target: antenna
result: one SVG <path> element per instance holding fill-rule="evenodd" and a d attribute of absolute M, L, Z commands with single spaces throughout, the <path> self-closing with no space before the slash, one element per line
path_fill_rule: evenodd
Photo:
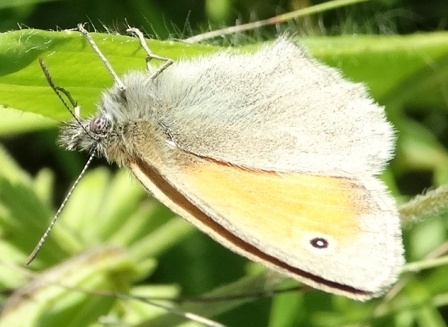
<path fill-rule="evenodd" d="M 99 141 L 98 137 L 92 134 L 83 124 L 79 116 L 80 107 L 68 91 L 63 88 L 56 85 L 52 78 L 48 68 L 43 60 L 39 58 L 39 62 L 48 83 L 66 108 L 84 131 L 88 135 L 96 142 L 88 159 L 81 172 L 70 189 L 44 233 L 28 258 L 25 264 L 29 265 L 34 260 L 55 224 L 67 202 L 92 161 L 95 154 L 96 147 Z M 123 92 L 127 89 L 123 82 L 119 77 L 107 59 L 101 51 L 87 30 L 85 29 L 83 24 L 77 24 L 78 29 L 89 43 L 92 48 L 106 67 L 106 68 L 112 76 L 119 89 Z M 155 59 L 165 61 L 164 65 L 148 78 L 152 80 L 174 62 L 170 59 L 155 55 L 151 52 L 141 31 L 135 28 L 128 27 L 127 32 L 137 36 L 143 49 L 144 49 L 147 55 L 146 61 L 148 70 L 151 68 L 149 65 L 150 60 Z"/>
<path fill-rule="evenodd" d="M 94 135 L 87 129 L 85 127 L 82 123 L 80 119 L 80 107 L 67 90 L 61 87 L 55 85 L 52 78 L 48 68 L 43 59 L 39 58 L 38 61 L 41 67 L 46 78 L 48 83 L 53 90 L 66 108 L 84 131 L 94 140 L 98 140 L 98 138 Z M 64 95 L 70 103 L 73 108 L 72 110 L 70 107 L 64 99 L 62 95 Z"/>
<path fill-rule="evenodd" d="M 94 140 L 98 142 L 98 138 L 93 135 L 82 123 L 79 116 L 79 106 L 68 91 L 61 87 L 56 86 L 52 79 L 51 75 L 45 63 L 42 59 L 39 59 L 39 63 L 47 80 L 52 89 L 72 116 L 78 123 L 81 128 Z M 70 189 L 57 211 L 46 230 L 33 250 L 27 259 L 26 265 L 29 265 L 35 258 L 39 252 L 48 236 L 55 224 L 67 202 L 81 179 L 84 175 L 95 155 L 96 145 L 92 149 L 91 153 L 81 172 Z M 73 109 L 68 105 L 63 96 L 68 100 Z"/>
<path fill-rule="evenodd" d="M 74 190 L 85 173 L 95 155 L 95 151 L 92 152 L 83 168 L 81 172 L 75 181 L 64 199 L 49 225 L 30 255 L 29 256 L 26 262 L 26 265 L 29 265 L 35 258 L 39 252 L 52 229 L 60 215 L 67 202 L 71 196 Z"/>

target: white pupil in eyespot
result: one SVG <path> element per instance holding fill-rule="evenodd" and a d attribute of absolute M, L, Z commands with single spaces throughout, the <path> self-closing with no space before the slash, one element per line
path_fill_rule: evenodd
<path fill-rule="evenodd" d="M 321 249 L 327 248 L 329 244 L 327 240 L 323 238 L 319 237 L 316 237 L 310 241 L 310 243 L 314 248 Z"/>

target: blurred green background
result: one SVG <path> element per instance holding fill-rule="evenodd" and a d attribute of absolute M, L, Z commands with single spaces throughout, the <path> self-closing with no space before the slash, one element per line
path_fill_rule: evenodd
<path fill-rule="evenodd" d="M 448 181 L 448 39 L 448 0 L 385 0 L 370 1 L 247 33 L 238 43 L 266 41 L 285 31 L 303 36 L 304 42 L 317 57 L 341 69 L 351 78 L 368 84 L 376 100 L 386 106 L 388 115 L 397 128 L 399 138 L 396 157 L 384 177 L 399 202 L 404 203 L 411 197 Z M 125 292 L 136 285 L 180 284 L 181 295 L 200 294 L 236 280 L 245 274 L 257 272 L 259 268 L 220 246 L 181 221 L 177 222 L 167 210 L 149 199 L 140 186 L 130 181 L 129 174 L 116 175 L 116 168 L 97 159 L 61 219 L 59 228 L 46 245 L 32 270 L 43 271 L 62 262 L 72 255 L 102 242 L 130 245 L 132 256 L 112 260 L 120 286 L 117 290 Z M 0 140 L 8 154 L 1 155 L 0 208 L 2 244 L 1 300 L 5 304 L 14 291 L 28 284 L 28 276 L 19 269 L 52 214 L 85 162 L 87 154 L 69 153 L 56 147 L 58 113 L 46 114 L 40 107 L 41 98 L 33 99 L 31 91 L 47 92 L 54 100 L 54 113 L 63 110 L 38 71 L 36 62 L 26 63 L 35 70 L 11 71 L 13 60 L 6 37 L 0 40 L 0 103 L 19 112 L 12 119 L 3 107 L 0 122 Z M 77 23 L 89 21 L 100 31 L 107 29 L 124 33 L 126 23 L 144 30 L 149 36 L 163 39 L 188 37 L 203 31 L 265 18 L 320 3 L 316 1 L 273 0 L 143 1 L 10 1 L 0 0 L 0 33 L 29 28 L 52 30 L 74 28 Z M 214 318 L 231 326 L 333 326 L 362 324 L 384 326 L 448 326 L 447 298 L 448 292 L 448 270 L 443 266 L 403 280 L 405 291 L 391 301 L 383 299 L 363 304 L 318 292 L 296 293 L 257 300 Z M 17 326 L 54 326 L 71 320 L 71 326 L 93 325 L 99 314 L 123 313 L 124 309 L 115 303 L 103 307 L 97 303 L 84 303 L 84 299 L 70 300 L 78 304 L 65 306 L 75 291 L 61 290 L 57 295 L 48 295 L 47 306 L 19 311 Z M 437 248 L 441 251 L 437 256 L 444 256 L 443 247 L 448 238 L 447 225 L 443 216 L 405 230 L 405 244 L 409 261 L 420 261 Z M 60 69 L 57 60 L 50 68 L 58 81 L 64 80 L 64 72 L 69 83 L 60 85 L 74 90 L 75 99 L 88 108 L 93 106 L 77 88 L 77 72 L 60 59 Z M 66 268 L 73 273 L 55 271 L 57 278 L 82 288 L 91 283 L 108 289 L 109 281 L 91 282 L 101 269 L 86 273 L 84 278 L 76 279 L 83 265 Z M 29 98 L 30 107 L 16 105 L 7 97 L 15 91 L 18 97 Z M 25 115 L 30 110 L 53 120 L 32 119 Z M 209 49 L 194 45 L 191 51 L 201 54 Z M 131 59 L 124 57 L 116 63 L 126 68 Z M 18 93 L 18 86 L 29 86 L 29 92 Z M 113 40 L 106 41 L 101 48 L 112 52 L 108 47 Z M 88 89 L 94 99 L 98 97 L 98 90 Z M 67 45 L 60 45 L 59 51 L 72 51 Z M 385 314 L 374 316 L 381 304 Z M 72 316 L 90 311 L 78 320 Z M 28 310 L 37 313 L 26 320 Z M 157 259 L 153 263 L 142 251 Z M 146 305 L 135 311 L 150 311 Z M 143 313 L 139 322 L 149 320 Z M 253 289 L 247 286 L 240 291 L 248 292 Z M 72 308 L 58 311 L 58 306 Z M 218 45 L 222 39 L 210 41 Z M 27 220 L 30 215 L 35 215 L 34 220 Z M 119 225 L 124 219 L 129 225 Z M 165 296 L 178 294 L 169 291 Z M 131 318 L 123 314 L 120 319 Z"/>
<path fill-rule="evenodd" d="M 152 29 L 162 38 L 172 33 L 188 33 L 212 27 L 234 25 L 237 21 L 246 22 L 270 17 L 282 13 L 320 3 L 326 1 L 286 0 L 220 0 L 150 1 L 146 0 L 118 1 L 85 1 L 19 0 L 13 1 L 1 0 L 0 5 L 0 31 L 17 29 L 18 24 L 40 29 L 73 28 L 77 23 L 90 20 L 97 25 L 99 21 L 109 27 L 121 27 L 126 19 L 130 25 Z M 447 2 L 443 0 L 420 1 L 416 0 L 382 0 L 353 6 L 323 15 L 323 26 L 325 30 L 338 32 L 340 26 L 363 29 L 367 26 L 373 31 L 404 33 L 445 29 L 447 16 Z"/>

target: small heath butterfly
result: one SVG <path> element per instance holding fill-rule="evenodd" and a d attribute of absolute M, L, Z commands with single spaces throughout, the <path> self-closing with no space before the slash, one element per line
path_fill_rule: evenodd
<path fill-rule="evenodd" d="M 384 109 L 369 97 L 363 84 L 346 81 L 336 69 L 328 67 L 309 57 L 303 47 L 285 36 L 253 53 L 221 52 L 199 58 L 175 62 L 153 55 L 147 47 L 142 34 L 137 29 L 130 29 L 140 40 L 148 55 L 148 72 L 133 71 L 120 78 L 116 74 L 81 24 L 79 28 L 115 78 L 115 85 L 103 93 L 96 117 L 85 119 L 77 118 L 63 127 L 59 142 L 68 150 L 87 150 L 129 169 L 148 191 L 173 211 L 228 248 L 254 261 L 318 289 L 363 301 L 380 295 L 396 280 L 404 262 L 399 218 L 395 202 L 378 176 L 392 155 L 394 144 L 394 130 L 385 117 Z M 154 58 L 164 60 L 164 65 L 155 68 L 149 61 Z"/>

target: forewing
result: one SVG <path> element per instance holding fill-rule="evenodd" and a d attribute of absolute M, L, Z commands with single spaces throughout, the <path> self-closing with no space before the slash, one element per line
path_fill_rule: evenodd
<path fill-rule="evenodd" d="M 143 161 L 135 161 L 129 166 L 145 187 L 175 212 L 187 219 L 214 238 L 234 251 L 292 277 L 318 288 L 359 299 L 365 299 L 380 294 L 395 281 L 403 263 L 400 230 L 396 210 L 379 181 L 370 180 L 368 185 L 359 180 L 337 177 L 308 175 L 299 173 L 283 174 L 250 171 L 208 160 L 200 159 L 194 165 L 172 168 L 169 176 L 152 168 Z"/>

